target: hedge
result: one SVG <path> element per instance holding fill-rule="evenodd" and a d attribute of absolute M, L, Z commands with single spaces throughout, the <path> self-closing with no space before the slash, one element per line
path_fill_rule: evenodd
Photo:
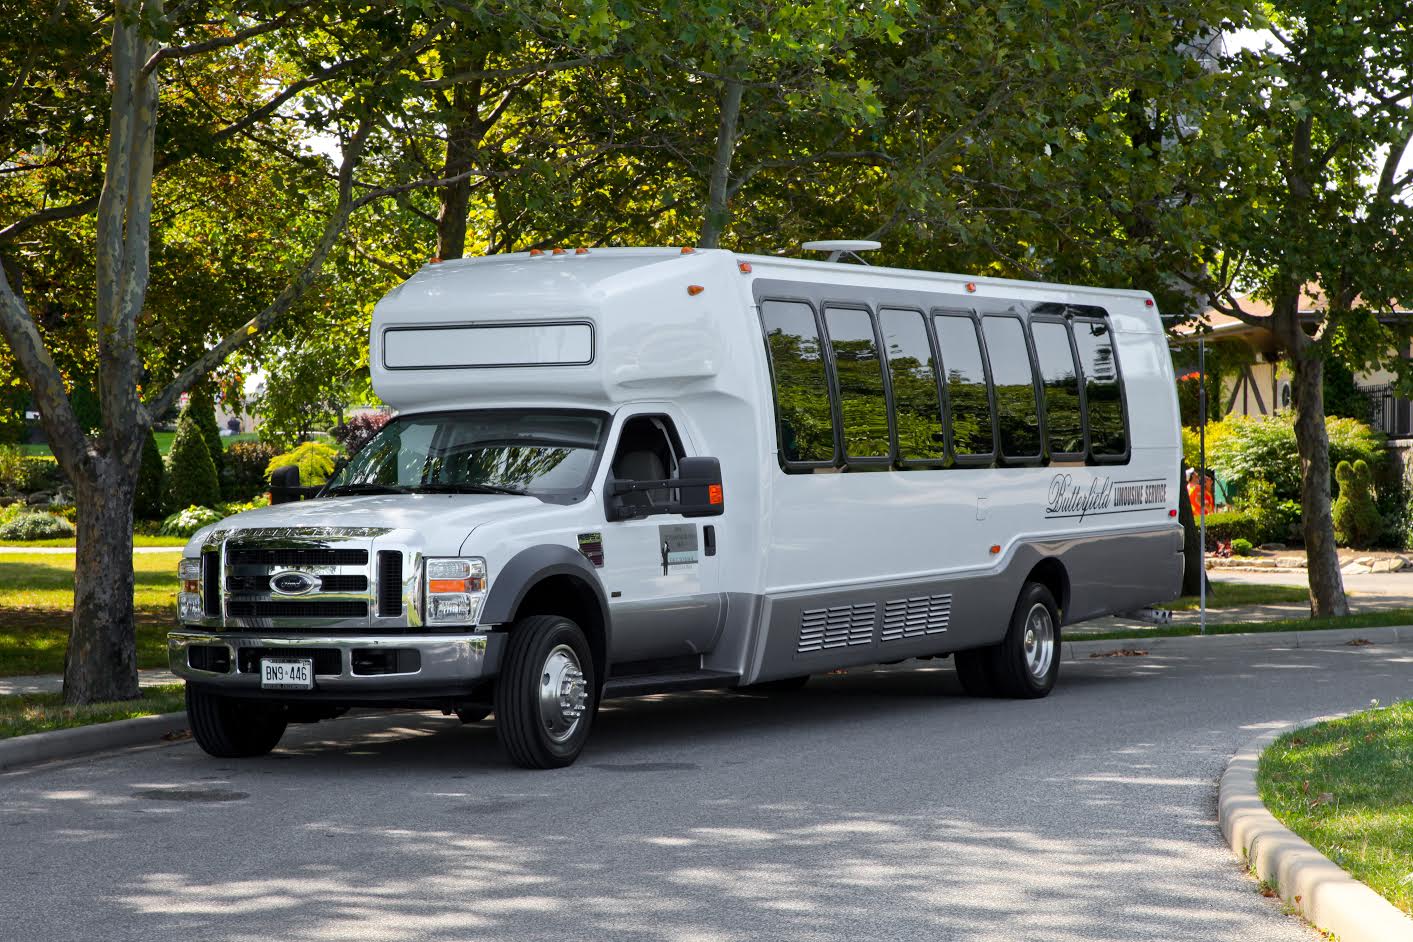
<path fill-rule="evenodd" d="M 1230 416 L 1218 422 L 1208 423 L 1206 435 L 1206 465 L 1238 493 L 1244 492 L 1253 481 L 1266 480 L 1273 486 L 1276 500 L 1298 500 L 1300 496 L 1300 465 L 1294 430 L 1294 414 L 1288 411 L 1269 417 Z M 1373 468 L 1385 460 L 1384 436 L 1356 419 L 1332 417 L 1326 419 L 1331 468 L 1344 461 L 1364 460 Z M 1189 466 L 1198 466 L 1198 428 L 1183 428 L 1184 457 Z M 1332 495 L 1335 483 L 1331 475 Z"/>
<path fill-rule="evenodd" d="M 170 464 L 164 491 L 163 505 L 169 513 L 176 513 L 192 506 L 210 507 L 220 502 L 221 495 L 218 477 L 200 429 L 189 413 L 184 413 L 179 423 L 170 454 Z"/>

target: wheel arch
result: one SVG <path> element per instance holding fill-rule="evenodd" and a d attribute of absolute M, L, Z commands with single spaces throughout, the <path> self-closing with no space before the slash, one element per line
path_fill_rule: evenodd
<path fill-rule="evenodd" d="M 606 678 L 611 625 L 606 595 L 595 570 L 582 554 L 564 545 L 543 543 L 520 551 L 495 575 L 481 613 L 480 623 L 490 625 L 509 625 L 529 615 L 559 615 L 575 621 L 586 634 L 593 659 L 597 684 L 601 686 Z"/>
<path fill-rule="evenodd" d="M 1070 580 L 1065 565 L 1056 557 L 1046 557 L 1037 562 L 1027 574 L 1025 582 L 1036 582 L 1046 587 L 1054 598 L 1059 610 L 1061 624 L 1065 619 L 1065 615 L 1069 611 L 1070 589 Z"/>

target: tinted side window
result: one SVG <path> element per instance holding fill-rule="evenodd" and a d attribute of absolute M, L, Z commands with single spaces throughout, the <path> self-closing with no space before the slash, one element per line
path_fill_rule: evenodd
<path fill-rule="evenodd" d="M 945 456 L 945 445 L 935 363 L 923 314 L 918 311 L 883 309 L 878 314 L 888 365 L 894 403 L 894 419 L 897 429 L 898 457 L 900 461 L 942 460 Z"/>
<path fill-rule="evenodd" d="M 833 421 L 825 362 L 819 334 L 812 308 L 803 302 L 762 301 L 761 312 L 774 372 L 780 453 L 785 460 L 791 462 L 833 462 L 835 455 Z"/>
<path fill-rule="evenodd" d="M 1128 451 L 1123 390 L 1111 333 L 1106 322 L 1076 319 L 1071 323 L 1085 385 L 1091 452 L 1095 457 L 1123 457 Z"/>
<path fill-rule="evenodd" d="M 993 454 L 994 450 L 991 413 L 984 368 L 975 322 L 970 317 L 939 315 L 934 317 L 934 324 L 946 379 L 948 402 L 948 417 L 954 454 L 961 457 Z"/>
<path fill-rule="evenodd" d="M 888 413 L 881 362 L 873 329 L 872 317 L 867 311 L 841 308 L 826 308 L 825 317 L 839 388 L 845 458 L 885 457 L 889 455 Z"/>
<path fill-rule="evenodd" d="M 1014 317 L 984 317 L 983 328 L 996 398 L 1000 448 L 1004 456 L 1016 458 L 1038 457 L 1041 451 L 1039 417 L 1031 365 L 1022 322 Z"/>
<path fill-rule="evenodd" d="M 1083 426 L 1079 390 L 1078 368 L 1071 348 L 1069 331 L 1062 322 L 1033 321 L 1031 327 L 1045 400 L 1046 430 L 1051 455 L 1081 455 L 1084 451 Z"/>

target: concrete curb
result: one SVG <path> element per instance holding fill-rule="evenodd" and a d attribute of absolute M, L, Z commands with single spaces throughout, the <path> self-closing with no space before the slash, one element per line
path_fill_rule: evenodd
<path fill-rule="evenodd" d="M 1062 659 L 1068 661 L 1088 660 L 1094 654 L 1101 655 L 1119 651 L 1139 649 L 1151 653 L 1192 653 L 1204 649 L 1260 648 L 1264 649 L 1325 647 L 1344 644 L 1356 640 L 1364 640 L 1377 644 L 1413 643 L 1413 626 L 1386 626 L 1380 627 L 1212 635 L 1208 636 L 1146 637 L 1104 640 L 1079 640 L 1063 642 Z"/>
<path fill-rule="evenodd" d="M 1282 899 L 1311 924 L 1343 942 L 1413 942 L 1413 920 L 1363 883 L 1355 879 L 1282 824 L 1264 807 L 1255 781 L 1260 755 L 1274 740 L 1287 731 L 1337 717 L 1324 717 L 1266 732 L 1250 741 L 1231 759 L 1219 785 L 1218 814 L 1221 829 L 1232 849 L 1242 856 L 1257 877 L 1274 886 Z"/>
<path fill-rule="evenodd" d="M 166 735 L 187 729 L 186 712 L 174 712 L 20 736 L 0 741 L 0 771 L 27 765 L 137 745 L 157 744 Z"/>

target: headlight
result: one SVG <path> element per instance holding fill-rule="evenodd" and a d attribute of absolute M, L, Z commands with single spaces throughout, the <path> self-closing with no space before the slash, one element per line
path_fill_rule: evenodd
<path fill-rule="evenodd" d="M 198 558 L 183 558 L 178 565 L 178 577 L 180 585 L 178 596 L 178 610 L 179 620 L 183 622 L 198 620 L 204 616 L 202 597 L 202 560 Z"/>
<path fill-rule="evenodd" d="M 430 558 L 425 563 L 425 608 L 424 623 L 428 625 L 470 625 L 475 623 L 484 599 L 487 582 L 487 568 L 482 558 Z"/>

